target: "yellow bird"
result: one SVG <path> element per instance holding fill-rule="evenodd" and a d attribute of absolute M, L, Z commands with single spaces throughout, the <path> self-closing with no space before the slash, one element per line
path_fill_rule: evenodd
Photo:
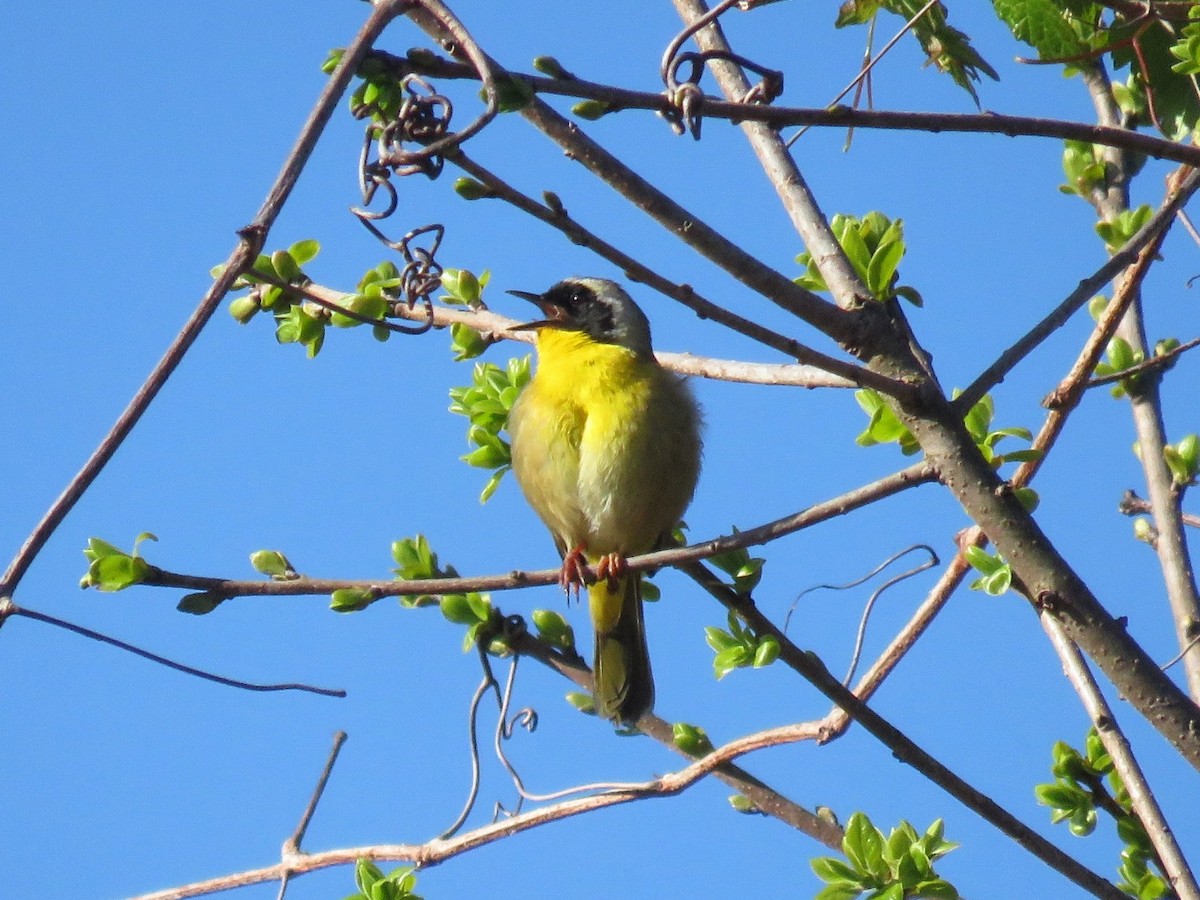
<path fill-rule="evenodd" d="M 654 689 L 644 627 L 639 576 L 625 574 L 625 558 L 655 550 L 678 522 L 693 495 L 700 469 L 701 423 L 698 405 L 683 380 L 662 368 L 654 357 L 648 319 L 625 291 L 614 282 L 597 278 L 568 278 L 541 294 L 509 291 L 536 304 L 545 318 L 515 327 L 535 331 L 538 363 L 534 376 L 512 408 L 509 423 L 514 473 L 529 503 L 550 530 L 563 561 L 560 582 L 567 591 L 582 585 L 582 561 L 595 565 L 600 578 L 588 588 L 589 610 L 595 633 L 594 678 L 596 712 L 613 722 L 632 723 L 653 708 Z"/>

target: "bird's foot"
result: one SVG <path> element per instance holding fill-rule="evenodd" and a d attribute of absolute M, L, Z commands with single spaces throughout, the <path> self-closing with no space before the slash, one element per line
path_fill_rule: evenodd
<path fill-rule="evenodd" d="M 564 557 L 559 577 L 559 584 L 567 595 L 569 600 L 574 592 L 575 599 L 578 599 L 579 593 L 586 582 L 585 575 L 587 562 L 582 545 L 569 551 Z"/>
<path fill-rule="evenodd" d="M 625 556 L 617 552 L 613 552 L 600 558 L 596 567 L 598 579 L 607 581 L 609 591 L 614 592 L 618 589 L 621 580 L 627 573 L 627 560 Z"/>

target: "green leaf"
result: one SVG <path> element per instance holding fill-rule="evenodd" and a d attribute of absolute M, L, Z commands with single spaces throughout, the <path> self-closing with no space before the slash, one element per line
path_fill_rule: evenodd
<path fill-rule="evenodd" d="M 333 611 L 341 613 L 358 611 L 366 608 L 378 599 L 376 593 L 368 589 L 340 589 L 332 592 L 330 606 Z"/>
<path fill-rule="evenodd" d="M 491 198 L 496 196 L 495 192 L 485 184 L 471 177 L 463 176 L 456 179 L 453 184 L 454 191 L 465 200 L 472 201 Z"/>
<path fill-rule="evenodd" d="M 143 581 L 150 570 L 149 565 L 141 558 L 123 554 L 106 556 L 96 559 L 89 568 L 88 577 L 89 583 L 104 592 L 116 592 Z"/>
<path fill-rule="evenodd" d="M 274 579 L 281 579 L 295 577 L 296 573 L 284 554 L 274 550 L 261 550 L 250 554 L 250 561 L 255 570 Z"/>
<path fill-rule="evenodd" d="M 1037 50 L 1039 57 L 1044 60 L 1056 60 L 1080 56 L 1088 52 L 1090 48 L 1071 25 L 1066 17 L 1070 13 L 1063 9 L 1063 3 L 1052 0 L 993 0 L 993 5 L 997 14 L 1009 27 L 1015 37 Z"/>
<path fill-rule="evenodd" d="M 579 118 L 590 121 L 595 121 L 612 112 L 614 108 L 609 104 L 603 101 L 587 99 L 578 102 L 571 107 L 572 114 Z"/>
<path fill-rule="evenodd" d="M 204 615 L 213 611 L 227 598 L 223 595 L 207 591 L 188 594 L 181 598 L 176 607 L 178 611 L 195 615 Z"/>
<path fill-rule="evenodd" d="M 699 757 L 711 752 L 713 748 L 711 741 L 703 728 L 687 723 L 680 722 L 672 724 L 673 742 L 678 749 L 692 756 Z"/>
<path fill-rule="evenodd" d="M 857 871 L 882 880 L 889 874 L 887 865 L 883 858 L 884 839 L 882 834 L 862 812 L 855 812 L 848 821 L 843 840 L 843 850 Z"/>
<path fill-rule="evenodd" d="M 320 250 L 320 242 L 314 239 L 305 239 L 292 244 L 287 251 L 296 264 L 301 266 L 315 258 L 318 254 Z"/>

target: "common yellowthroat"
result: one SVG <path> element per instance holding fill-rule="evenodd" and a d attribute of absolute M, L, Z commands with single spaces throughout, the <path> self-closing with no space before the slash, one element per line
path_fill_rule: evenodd
<path fill-rule="evenodd" d="M 581 562 L 594 565 L 600 577 L 588 589 L 589 610 L 595 633 L 594 678 L 596 712 L 613 722 L 632 723 L 653 708 L 654 689 L 644 627 L 639 575 L 625 573 L 625 558 L 655 550 L 678 522 L 693 495 L 700 469 L 701 421 L 698 405 L 684 381 L 661 367 L 653 355 L 649 322 L 643 312 L 617 283 L 599 278 L 568 278 L 543 293 L 508 292 L 534 303 L 545 318 L 515 327 L 536 332 L 537 371 L 512 408 L 509 423 L 514 473 L 529 503 L 550 530 L 563 561 L 560 582 L 567 591 L 582 584 Z"/>

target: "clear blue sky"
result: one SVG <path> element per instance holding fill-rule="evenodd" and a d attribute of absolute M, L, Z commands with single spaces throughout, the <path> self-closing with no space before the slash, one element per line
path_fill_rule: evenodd
<path fill-rule="evenodd" d="M 451 362 L 444 333 L 377 344 L 362 330 L 331 334 L 318 360 L 276 344 L 265 319 L 241 328 L 221 310 L 115 460 L 57 533 L 22 585 L 16 602 L 233 678 L 345 687 L 348 699 L 243 693 L 197 680 L 27 619 L 10 620 L 0 638 L 0 897 L 116 898 L 273 862 L 301 814 L 336 729 L 351 735 L 305 843 L 307 849 L 426 840 L 455 818 L 468 786 L 464 717 L 479 665 L 436 610 L 406 611 L 385 600 L 359 615 L 333 615 L 324 598 L 238 600 L 201 619 L 177 613 L 177 593 L 138 587 L 112 596 L 77 589 L 89 535 L 127 546 L 144 530 L 161 538 L 144 553 L 165 569 L 250 578 L 249 552 L 277 547 L 310 576 L 388 578 L 390 541 L 420 532 L 465 575 L 553 565 L 553 546 L 510 482 L 481 508 L 482 474 L 461 464 L 466 422 L 446 412 L 448 389 L 469 379 L 469 367 Z M 0 96 L 6 296 L 0 351 L 6 437 L 0 444 L 0 552 L 8 557 L 100 439 L 188 315 L 261 201 L 322 84 L 325 52 L 347 42 L 368 10 L 353 0 L 57 7 L 16 0 L 0 38 L 6 87 Z M 1104 259 L 1084 202 L 1058 194 L 1060 145 L 1048 140 L 858 132 L 848 155 L 842 133 L 812 131 L 797 145 L 798 160 L 827 213 L 878 210 L 906 219 L 909 252 L 900 273 L 927 301 L 912 318 L 946 385 L 961 385 Z M 1107 876 L 1119 848 L 1109 835 L 1073 840 L 1032 800 L 1056 739 L 1080 743 L 1087 724 L 1034 617 L 1020 599 L 961 592 L 877 697 L 875 707 L 953 769 Z M 773 820 L 735 815 L 715 781 L 673 798 L 630 805 L 533 831 L 420 874 L 427 898 L 470 897 L 510 890 L 523 897 L 810 896 L 818 886 L 806 863 L 824 849 Z M 888 473 L 906 462 L 892 447 L 855 448 L 864 419 L 848 393 L 697 383 L 708 423 L 705 477 L 687 519 L 696 538 L 759 524 Z M 1175 654 L 1154 558 L 1114 509 L 1123 489 L 1140 485 L 1127 409 L 1098 392 L 1081 408 L 1039 482 L 1042 526 L 1157 659 Z M 782 748 L 745 761 L 746 767 L 800 803 L 868 813 L 881 826 L 946 818 L 948 836 L 964 844 L 941 868 L 973 900 L 1014 896 L 997 878 L 1019 878 L 1023 897 L 1076 897 L 1076 890 L 855 729 L 833 745 Z M 699 215 L 786 273 L 801 248 L 736 128 L 710 121 L 698 145 L 639 112 L 588 125 L 590 132 Z M 680 575 L 660 575 L 664 599 L 647 613 L 661 716 L 704 725 L 717 743 L 763 727 L 823 716 L 828 703 L 782 666 L 713 680 L 703 626 L 724 623 L 724 611 Z M 515 70 L 550 52 L 581 76 L 654 91 L 661 50 L 679 26 L 667 3 L 499 4 L 469 0 L 454 7 L 485 48 Z M 574 217 L 666 274 L 733 308 L 833 350 L 650 224 L 513 116 L 498 122 L 468 150 L 526 191 L 556 190 Z M 452 193 L 450 167 L 441 181 L 406 180 L 392 230 L 445 222 L 444 264 L 493 272 L 492 305 L 522 315 L 502 290 L 541 290 L 567 274 L 621 275 L 502 205 L 467 204 Z M 779 618 L 805 586 L 852 579 L 908 543 L 929 542 L 946 558 L 965 516 L 940 489 L 927 487 L 771 546 L 758 604 Z M 678 757 L 647 740 L 620 737 L 563 704 L 564 681 L 526 662 L 518 700 L 540 710 L 541 727 L 510 746 L 529 787 L 542 792 L 596 780 L 641 780 L 678 767 Z M 313 236 L 325 245 L 309 274 L 346 289 L 387 254 L 351 217 L 360 127 L 342 108 L 268 242 L 273 249 Z M 785 104 L 822 107 L 854 75 L 863 34 L 831 32 L 832 5 L 779 4 L 731 21 L 730 35 L 756 59 L 787 70 Z M 979 88 L 985 109 L 1088 120 L 1088 103 L 1079 82 L 1009 63 L 1022 50 L 980 4 L 953 4 L 953 18 L 1004 76 Z M 1196 776 L 1124 704 L 1118 706 L 1185 849 L 1200 850 Z M 1038 427 L 1040 398 L 1057 383 L 1090 325 L 1080 316 L 995 392 L 1000 424 Z M 1195 246 L 1174 233 L 1150 282 L 1152 336 L 1195 337 Z M 972 111 L 970 97 L 927 68 L 909 41 L 877 71 L 879 107 Z M 866 593 L 814 593 L 801 600 L 791 634 L 841 672 Z M 779 361 L 642 288 L 634 292 L 651 316 L 659 349 Z M 887 596 L 867 633 L 867 656 L 884 645 L 934 581 L 928 574 Z M 1200 368 L 1188 357 L 1172 373 L 1166 409 L 1173 439 L 1194 430 Z M 299 879 L 289 898 L 329 898 L 352 893 L 352 872 L 344 868 Z M 494 596 L 506 612 L 563 605 L 553 588 Z M 512 802 L 512 790 L 489 759 L 481 802 Z M 425 40 L 402 20 L 380 44 L 398 53 Z M 1148 167 L 1136 201 L 1155 203 L 1165 169 Z M 496 346 L 487 357 L 499 363 L 525 347 Z M 275 897 L 271 884 L 229 896 Z"/>

